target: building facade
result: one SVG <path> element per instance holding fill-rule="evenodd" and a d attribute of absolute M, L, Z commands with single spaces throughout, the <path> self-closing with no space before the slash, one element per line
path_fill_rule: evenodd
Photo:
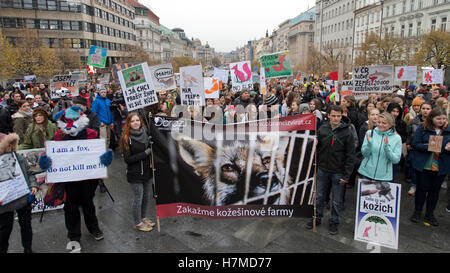
<path fill-rule="evenodd" d="M 129 56 L 130 49 L 137 44 L 134 22 L 135 14 L 134 9 L 121 0 L 80 0 L 76 2 L 49 0 L 0 0 L 0 27 L 8 40 L 14 44 L 28 33 L 32 32 L 47 45 L 51 48 L 68 48 L 77 53 L 83 62 L 87 61 L 90 45 L 96 45 L 108 49 L 107 66 L 116 63 Z"/>
<path fill-rule="evenodd" d="M 355 29 L 353 43 L 354 52 L 353 54 L 354 58 L 361 53 L 359 49 L 361 45 L 365 40 L 368 35 L 372 32 L 380 36 L 382 33 L 382 15 L 383 11 L 382 6 L 382 1 L 378 0 L 369 0 L 365 1 L 359 0 L 356 3 L 355 12 Z"/>
<path fill-rule="evenodd" d="M 296 17 L 290 20 L 290 30 L 288 35 L 290 58 L 293 69 L 302 65 L 306 65 L 308 57 L 311 51 L 314 44 L 315 14 L 316 16 L 315 8 L 312 8 L 302 13 Z"/>

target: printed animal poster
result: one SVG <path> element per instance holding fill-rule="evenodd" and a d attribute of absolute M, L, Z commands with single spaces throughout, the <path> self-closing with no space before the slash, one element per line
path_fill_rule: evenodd
<path fill-rule="evenodd" d="M 180 67 L 180 86 L 181 104 L 188 106 L 205 106 L 205 92 L 204 83 L 201 64 L 196 66 Z"/>
<path fill-rule="evenodd" d="M 364 179 L 360 179 L 358 183 L 357 208 L 356 212 L 355 231 L 354 239 L 359 241 L 378 244 L 378 245 L 394 249 L 398 249 L 399 220 L 400 208 L 401 185 L 394 183 L 376 181 Z"/>
<path fill-rule="evenodd" d="M 251 65 L 250 61 L 245 61 L 243 62 L 235 63 L 231 63 L 230 66 L 230 70 L 232 83 L 232 87 L 234 92 L 239 92 L 245 89 L 249 90 L 249 91 L 253 90 L 253 81 L 252 76 Z"/>
<path fill-rule="evenodd" d="M 426 70 L 423 70 L 423 79 L 422 83 L 427 84 L 443 84 L 443 70 L 441 69 L 430 69 Z"/>
<path fill-rule="evenodd" d="M 286 52 L 282 52 L 261 56 L 260 61 L 261 65 L 265 72 L 266 79 L 292 76 L 293 73 L 289 56 L 289 51 L 284 51 Z"/>
<path fill-rule="evenodd" d="M 150 75 L 155 88 L 155 92 L 167 91 L 171 90 L 176 89 L 176 83 L 174 75 L 173 68 L 171 63 L 167 63 L 169 64 L 165 64 L 154 66 L 149 67 Z"/>
<path fill-rule="evenodd" d="M 5 205 L 14 201 L 30 193 L 30 191 L 26 181 L 17 157 L 14 153 L 6 153 L 0 156 L 0 200 L 2 201 L 2 205 Z"/>

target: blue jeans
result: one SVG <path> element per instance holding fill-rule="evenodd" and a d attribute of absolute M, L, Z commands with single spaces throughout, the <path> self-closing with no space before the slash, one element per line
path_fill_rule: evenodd
<path fill-rule="evenodd" d="M 322 219 L 323 215 L 327 193 L 329 188 L 331 187 L 332 199 L 331 213 L 331 217 L 329 223 L 339 224 L 339 218 L 342 208 L 345 190 L 345 185 L 338 182 L 343 178 L 343 174 L 329 173 L 322 170 L 318 167 L 317 176 L 317 191 L 316 200 L 317 218 Z"/>

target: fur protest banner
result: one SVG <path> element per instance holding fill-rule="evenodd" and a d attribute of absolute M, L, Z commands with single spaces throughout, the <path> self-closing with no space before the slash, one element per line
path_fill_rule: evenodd
<path fill-rule="evenodd" d="M 369 66 L 355 67 L 353 71 L 353 85 L 354 87 L 353 92 L 358 93 L 391 93 L 393 89 L 393 83 L 394 75 L 393 66 L 388 65 L 386 66 L 380 65 L 378 66 Z"/>
<path fill-rule="evenodd" d="M 275 78 L 293 76 L 293 72 L 289 56 L 289 51 L 284 51 L 286 52 L 282 52 L 261 56 L 260 61 L 261 65 L 265 72 L 266 79 Z"/>
<path fill-rule="evenodd" d="M 158 219 L 167 217 L 186 216 L 217 218 L 262 217 L 312 217 L 314 205 L 313 190 L 314 186 L 315 120 L 314 115 L 302 115 L 276 119 L 257 120 L 245 123 L 224 125 L 158 116 L 152 117 L 150 124 L 154 144 L 155 168 L 155 178 L 157 197 L 157 213 Z"/>
<path fill-rule="evenodd" d="M 253 88 L 253 81 L 250 61 L 245 61 L 243 62 L 235 63 L 231 63 L 230 66 L 231 77 L 232 83 L 232 87 L 234 92 L 239 92 L 243 90 L 244 89 L 252 90 Z"/>
<path fill-rule="evenodd" d="M 2 205 L 5 205 L 14 201 L 30 193 L 29 189 L 19 161 L 14 153 L 6 153 L 0 156 L 0 201 L 2 201 Z"/>
<path fill-rule="evenodd" d="M 149 69 L 152 82 L 154 84 L 155 90 L 156 92 L 167 91 L 172 90 L 177 88 L 172 64 L 168 63 L 169 64 L 163 64 L 154 66 L 150 66 Z"/>
<path fill-rule="evenodd" d="M 202 72 L 202 65 L 195 65 L 197 66 L 180 67 L 180 96 L 182 105 L 191 106 L 205 106 L 205 93 L 204 82 Z"/>

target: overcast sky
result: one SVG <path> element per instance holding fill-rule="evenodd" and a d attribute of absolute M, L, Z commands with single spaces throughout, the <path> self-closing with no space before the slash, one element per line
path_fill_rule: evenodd
<path fill-rule="evenodd" d="M 246 44 L 248 40 L 258 39 L 264 37 L 268 29 L 270 34 L 283 22 L 288 19 L 292 19 L 301 13 L 314 6 L 316 0 L 208 0 L 139 0 L 139 2 L 150 8 L 160 19 L 160 23 L 171 29 L 178 27 L 183 29 L 190 40 L 192 37 L 201 39 L 202 44 L 206 44 L 206 42 L 218 52 L 229 52 Z"/>

